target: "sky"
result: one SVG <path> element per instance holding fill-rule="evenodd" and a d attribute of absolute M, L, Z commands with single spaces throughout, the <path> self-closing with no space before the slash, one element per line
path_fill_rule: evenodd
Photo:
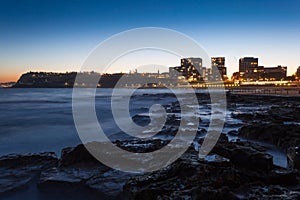
<path fill-rule="evenodd" d="M 300 64 L 300 1 L 254 0 L 227 0 L 221 1 L 211 0 L 187 1 L 165 0 L 93 1 L 63 0 L 65 1 L 47 0 L 0 0 L 0 82 L 16 81 L 22 73 L 30 71 L 52 71 L 57 72 L 78 71 L 89 54 L 99 43 L 117 33 L 135 28 L 146 27 L 161 27 L 175 30 L 183 33 L 194 39 L 207 51 L 210 56 L 225 56 L 229 76 L 238 69 L 238 59 L 245 56 L 254 56 L 259 58 L 259 64 L 267 67 L 280 65 L 288 66 L 288 75 L 292 75 Z M 179 65 L 179 60 L 167 55 L 163 64 L 172 66 Z M 123 71 L 129 63 L 118 62 L 118 70 Z M 132 68 L 137 67 L 133 61 Z"/>

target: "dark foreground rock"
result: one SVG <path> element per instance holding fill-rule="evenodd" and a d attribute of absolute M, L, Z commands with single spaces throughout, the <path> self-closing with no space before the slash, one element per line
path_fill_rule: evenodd
<path fill-rule="evenodd" d="M 253 124 L 256 123 L 265 123 L 282 124 L 286 122 L 291 123 L 289 122 L 293 122 L 300 123 L 300 97 L 278 96 L 240 95 L 231 94 L 227 96 L 228 105 L 228 109 L 232 111 L 231 114 L 232 117 L 242 120 L 245 123 Z"/>
<path fill-rule="evenodd" d="M 134 178 L 133 178 L 124 185 L 124 194 L 127 199 L 208 199 L 296 199 L 300 198 L 300 193 L 289 189 L 286 187 L 294 186 L 299 184 L 299 175 L 298 171 L 284 169 L 274 166 L 272 160 L 272 156 L 265 153 L 265 149 L 259 145 L 247 142 L 229 142 L 223 139 L 217 145 L 211 154 L 202 159 L 197 159 L 197 153 L 192 147 L 178 160 L 173 164 L 162 170 Z"/>
<path fill-rule="evenodd" d="M 255 171 L 262 171 L 266 172 L 272 169 L 273 167 L 273 157 L 270 155 L 264 152 L 266 150 L 260 146 L 247 142 L 227 142 L 229 143 L 221 144 L 217 144 L 213 150 L 213 152 L 228 158 L 230 159 L 231 163 L 238 167 L 249 169 Z"/>
<path fill-rule="evenodd" d="M 53 166 L 56 166 L 58 162 L 57 156 L 53 153 L 40 153 L 38 154 L 34 154 L 18 155 L 14 154 L 5 156 L 0 158 L 0 194 L 11 191 L 16 190 L 25 186 L 35 178 L 41 171 Z"/>
<path fill-rule="evenodd" d="M 253 124 L 247 125 L 242 127 L 239 131 L 240 136 L 245 138 L 258 140 L 273 144 L 284 150 L 287 154 L 288 159 L 288 163 L 290 167 L 296 169 L 300 169 L 300 156 L 299 152 L 300 142 L 300 125 L 294 124 Z"/>
<path fill-rule="evenodd" d="M 2 192 L 21 187 L 31 181 L 30 177 L 35 175 L 38 180 L 37 184 L 40 192 L 48 194 L 60 192 L 62 196 L 67 191 L 71 194 L 83 193 L 89 199 L 168 199 L 291 199 L 300 199 L 299 186 L 299 171 L 280 168 L 273 165 L 272 156 L 266 153 L 266 149 L 259 145 L 248 142 L 229 142 L 226 136 L 222 135 L 211 154 L 202 159 L 198 158 L 197 143 L 202 143 L 202 138 L 197 141 L 175 162 L 161 170 L 143 174 L 128 173 L 109 168 L 99 162 L 85 149 L 84 144 L 76 147 L 63 149 L 62 156 L 59 160 L 52 154 L 44 154 L 17 156 L 17 155 L 0 158 L 1 174 L 1 186 Z M 156 149 L 165 142 L 158 140 L 136 140 L 134 141 L 117 141 L 116 145 L 128 151 L 146 152 L 150 149 Z M 2 184 L 5 179 L 6 185 Z"/>
<path fill-rule="evenodd" d="M 64 188 L 71 192 L 75 192 L 80 190 L 88 194 L 92 191 L 103 199 L 116 199 L 122 197 L 122 186 L 125 182 L 129 180 L 132 175 L 131 174 L 118 171 L 112 169 L 102 164 L 91 155 L 86 149 L 83 144 L 73 148 L 66 148 L 62 150 L 62 156 L 57 166 L 48 169 L 43 171 L 40 176 L 38 184 L 40 191 L 49 192 L 53 191 L 57 191 L 57 188 Z"/>

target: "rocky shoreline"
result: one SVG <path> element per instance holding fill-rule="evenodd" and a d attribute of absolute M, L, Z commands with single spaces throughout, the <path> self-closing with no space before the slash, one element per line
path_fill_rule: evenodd
<path fill-rule="evenodd" d="M 264 147 L 253 143 L 241 141 L 229 142 L 226 135 L 222 135 L 218 143 L 210 154 L 203 159 L 199 159 L 195 146 L 191 146 L 183 156 L 171 165 L 159 171 L 143 174 L 137 174 L 127 173 L 111 169 L 94 159 L 82 145 L 72 148 L 62 149 L 62 156 L 59 160 L 53 153 L 46 153 L 23 155 L 11 155 L 0 158 L 1 177 L 0 192 L 4 194 L 21 189 L 34 180 L 40 192 L 50 193 L 54 192 L 69 193 L 81 190 L 88 198 L 92 190 L 94 195 L 99 195 L 100 199 L 201 199 L 264 199 L 268 198 L 279 199 L 296 199 L 300 197 L 299 171 L 295 169 L 286 169 L 274 165 L 272 156 L 266 152 Z M 137 145 L 130 145 L 133 141 L 124 141 L 118 143 L 128 150 L 132 150 Z M 151 141 L 139 141 L 144 144 L 155 147 L 158 143 Z"/>
<path fill-rule="evenodd" d="M 15 194 L 20 193 L 32 186 L 36 187 L 39 195 L 59 199 L 154 199 L 300 199 L 299 147 L 300 131 L 299 98 L 293 98 L 258 96 L 228 95 L 228 109 L 234 119 L 241 120 L 243 125 L 236 132 L 235 130 L 222 134 L 217 144 L 209 155 L 202 159 L 198 157 L 198 148 L 202 143 L 205 130 L 200 130 L 194 142 L 186 152 L 176 161 L 170 165 L 158 171 L 141 174 L 126 173 L 112 169 L 100 163 L 85 149 L 84 145 L 80 145 L 63 149 L 60 158 L 51 152 L 22 155 L 11 154 L 0 158 L 0 198 L 7 199 Z M 116 145 L 128 151 L 145 152 L 157 149 L 166 144 L 165 140 L 158 139 L 152 140 L 143 140 L 131 140 L 115 141 Z M 250 141 L 256 140 L 272 144 L 286 152 L 289 166 L 285 168 L 274 165 L 273 156 L 268 153 L 265 146 Z M 170 116 L 167 122 L 168 125 L 161 134 L 173 135 L 178 125 L 177 116 Z M 179 109 L 176 103 L 169 107 L 172 113 Z M 225 123 L 225 127 L 234 126 L 229 123 Z M 231 136 L 238 137 L 231 141 Z M 247 141 L 238 138 L 252 139 Z M 136 116 L 136 120 L 144 120 Z M 207 99 L 199 99 L 203 102 Z M 241 104 L 246 106 L 237 106 Z"/>

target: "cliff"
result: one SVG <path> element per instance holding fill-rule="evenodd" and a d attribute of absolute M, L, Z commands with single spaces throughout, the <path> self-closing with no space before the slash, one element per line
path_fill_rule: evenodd
<path fill-rule="evenodd" d="M 77 87 L 95 87 L 95 85 L 89 84 L 90 80 L 100 79 L 100 74 L 96 73 L 82 73 L 72 72 L 68 73 L 36 72 L 29 72 L 22 75 L 17 82 L 13 87 L 18 88 L 73 88 L 76 77 L 79 75 L 81 80 L 85 81 L 75 83 Z M 109 88 L 114 86 L 122 75 L 120 74 L 116 74 L 112 75 L 101 75 L 101 79 L 98 83 L 98 87 L 104 87 Z"/>

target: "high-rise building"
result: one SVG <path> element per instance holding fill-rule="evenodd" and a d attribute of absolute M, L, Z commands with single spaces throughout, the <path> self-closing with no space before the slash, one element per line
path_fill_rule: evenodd
<path fill-rule="evenodd" d="M 300 79 L 300 65 L 297 69 L 296 73 L 296 77 L 299 79 Z"/>
<path fill-rule="evenodd" d="M 189 57 L 191 58 L 185 58 L 181 59 L 181 66 L 186 67 L 188 67 L 193 66 L 196 70 L 200 71 L 200 70 L 202 67 L 202 59 L 200 58 L 195 58 Z"/>
<path fill-rule="evenodd" d="M 170 74 L 173 78 L 176 73 L 178 77 L 178 73 L 182 76 L 183 76 L 190 82 L 197 82 L 201 80 L 203 80 L 203 74 L 202 59 L 200 58 L 185 58 L 181 59 L 181 66 L 176 67 L 172 68 L 169 69 L 170 73 Z"/>
<path fill-rule="evenodd" d="M 212 66 L 221 67 L 225 67 L 225 57 L 213 57 L 211 58 L 212 64 Z"/>
<path fill-rule="evenodd" d="M 213 57 L 211 58 L 212 66 L 212 76 L 214 77 L 212 77 L 214 81 L 226 80 L 227 78 L 227 70 L 225 66 L 225 57 Z"/>
<path fill-rule="evenodd" d="M 258 58 L 250 57 L 243 57 L 245 58 L 240 58 L 239 63 L 239 72 L 253 72 L 253 71 L 258 69 Z"/>

